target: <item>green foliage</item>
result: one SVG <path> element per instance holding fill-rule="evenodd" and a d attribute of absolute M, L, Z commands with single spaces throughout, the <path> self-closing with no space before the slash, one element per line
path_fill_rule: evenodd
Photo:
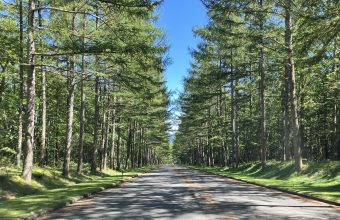
<path fill-rule="evenodd" d="M 263 144 L 260 140 L 266 140 L 265 156 L 269 159 L 282 160 L 284 154 L 290 159 L 293 153 L 292 133 L 288 134 L 288 138 L 284 136 L 284 109 L 287 102 L 289 120 L 292 120 L 293 107 L 289 104 L 292 97 L 288 93 L 292 88 L 288 88 L 285 94 L 285 64 L 288 50 L 285 45 L 285 6 L 285 2 L 238 0 L 203 0 L 208 12 L 209 22 L 206 26 L 193 30 L 203 40 L 192 53 L 193 63 L 184 82 L 184 92 L 179 97 L 180 124 L 174 143 L 174 156 L 179 163 L 201 165 L 228 165 L 260 160 Z M 293 58 L 296 62 L 295 67 L 296 74 L 295 85 L 297 92 L 298 119 L 301 123 L 299 134 L 302 138 L 302 156 L 311 160 L 340 159 L 339 96 L 339 31 L 338 13 L 339 4 L 332 1 L 308 1 L 291 0 L 293 6 L 290 12 L 293 16 Z M 261 124 L 266 123 L 267 135 L 261 136 Z M 261 84 L 264 91 L 264 111 L 261 106 Z M 288 143 L 287 150 L 283 147 L 285 137 Z M 287 127 L 289 133 L 293 126 L 290 121 Z M 266 113 L 266 119 L 261 117 Z M 235 157 L 239 151 L 239 158 Z M 289 97 L 285 100 L 286 93 Z"/>
<path fill-rule="evenodd" d="M 34 30 L 36 74 L 34 156 L 34 160 L 42 166 L 60 167 L 65 159 L 68 129 L 69 96 L 74 84 L 75 91 L 74 116 L 72 124 L 71 163 L 76 163 L 81 156 L 83 163 L 97 162 L 103 168 L 104 163 L 114 166 L 124 165 L 128 168 L 161 163 L 167 158 L 168 102 L 169 95 L 165 86 L 164 71 L 166 64 L 165 53 L 168 47 L 164 42 L 164 33 L 155 24 L 154 13 L 161 1 L 141 1 L 137 0 L 121 1 L 36 1 L 35 26 Z M 19 112 L 23 110 L 23 119 L 27 118 L 26 111 L 27 64 L 27 39 L 29 31 L 27 17 L 29 10 L 27 3 L 22 4 L 23 28 L 23 41 L 20 43 L 20 5 L 20 1 L 9 1 L 0 3 L 0 72 L 0 146 L 6 146 L 6 152 L 0 152 L 2 164 L 9 167 L 15 165 L 19 138 Z M 80 149 L 79 145 L 80 141 L 81 85 L 83 87 L 85 95 L 84 141 L 83 154 L 79 153 Z M 45 151 L 42 150 L 43 121 L 42 116 L 43 102 L 43 88 L 46 88 L 46 142 Z M 99 102 L 95 105 L 96 93 L 96 80 L 98 80 Z M 23 120 L 23 139 L 25 142 L 25 120 Z M 20 64 L 22 64 L 24 76 L 20 77 Z M 46 84 L 42 85 L 43 72 L 46 76 Z M 22 47 L 24 56 L 19 53 Z M 98 151 L 96 158 L 94 148 Z M 22 161 L 25 154 L 18 159 Z M 96 108 L 100 113 L 96 116 Z M 21 85 L 24 90 L 20 92 Z M 111 128 L 115 123 L 115 129 Z"/>

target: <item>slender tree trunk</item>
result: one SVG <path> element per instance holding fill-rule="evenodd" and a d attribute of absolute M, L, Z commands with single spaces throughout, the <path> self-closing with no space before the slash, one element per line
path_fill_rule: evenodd
<path fill-rule="evenodd" d="M 81 71 L 80 92 L 80 114 L 79 141 L 78 159 L 77 166 L 77 173 L 80 174 L 82 173 L 83 163 L 84 140 L 85 124 L 85 105 L 86 95 L 84 90 L 85 82 L 84 83 L 85 77 L 85 34 L 84 32 L 83 41 L 83 51 L 81 65 Z M 86 16 L 84 13 L 83 22 L 83 29 L 85 33 L 86 25 Z"/>
<path fill-rule="evenodd" d="M 295 168 L 298 173 L 302 170 L 303 163 L 302 165 L 301 146 L 301 142 L 300 129 L 298 112 L 297 101 L 296 89 L 295 76 L 295 68 L 293 56 L 293 40 L 292 27 L 293 23 L 292 18 L 292 0 L 285 0 L 285 44 L 287 51 L 285 66 L 286 75 L 288 76 L 289 89 L 290 99 L 290 103 L 292 119 L 292 126 L 293 146 L 294 152 Z"/>
<path fill-rule="evenodd" d="M 63 176 L 68 178 L 70 176 L 69 173 L 71 156 L 72 144 L 73 131 L 74 101 L 75 92 L 74 71 L 75 65 L 74 60 L 74 56 L 70 56 L 70 69 L 68 79 L 68 90 L 67 105 L 68 109 L 67 114 L 67 121 L 66 142 L 66 146 L 64 156 L 63 170 L 62 174 Z M 76 15 L 74 14 L 73 13 L 72 20 L 72 34 L 74 34 L 75 30 L 75 19 Z"/>
<path fill-rule="evenodd" d="M 100 80 L 99 76 L 96 76 L 95 79 L 95 98 L 94 102 L 95 106 L 94 128 L 94 133 L 93 140 L 94 138 L 93 149 L 91 167 L 91 172 L 94 173 L 96 172 L 97 167 L 97 163 L 98 145 L 98 130 L 100 113 L 99 110 L 99 86 Z M 98 28 L 98 24 L 99 22 L 98 17 L 96 17 L 96 29 Z M 96 60 L 96 64 L 99 64 L 97 55 L 95 59 Z M 98 10 L 97 8 L 97 13 L 95 14 L 98 14 Z"/>
<path fill-rule="evenodd" d="M 43 67 L 42 67 L 41 71 L 42 71 L 41 81 L 42 85 L 42 118 L 41 143 L 40 166 L 44 166 L 46 162 L 46 125 L 47 121 L 46 117 L 47 115 L 46 111 L 47 107 L 46 88 L 46 80 L 45 71 Z M 43 64 L 43 57 L 41 61 Z"/>
<path fill-rule="evenodd" d="M 108 113 L 106 125 L 105 138 L 105 142 L 103 160 L 103 170 L 106 170 L 107 168 L 107 155 L 109 144 L 109 132 L 110 128 L 109 125 L 110 113 Z M 109 103 L 109 100 L 108 101 Z"/>
<path fill-rule="evenodd" d="M 134 120 L 133 123 L 132 138 L 131 143 L 132 141 L 131 146 L 131 157 L 130 166 L 131 168 L 135 168 L 136 166 L 135 167 L 136 152 L 135 147 L 137 131 L 138 127 L 137 126 L 137 121 Z"/>
<path fill-rule="evenodd" d="M 300 81 L 300 118 L 305 118 L 305 110 L 304 106 L 305 98 L 305 78 L 304 73 L 299 73 L 301 74 Z M 305 126 L 302 120 L 301 122 L 300 128 L 301 146 L 301 154 L 302 156 L 306 155 L 305 146 Z"/>
<path fill-rule="evenodd" d="M 75 89 L 73 72 L 72 72 L 71 72 L 69 77 L 70 77 L 69 82 L 69 88 L 67 102 L 68 109 L 67 114 L 67 128 L 66 135 L 67 133 L 66 144 L 65 152 L 64 156 L 63 171 L 62 175 L 65 177 L 69 177 L 69 170 L 71 155 L 72 146 L 73 126 L 74 106 L 74 97 Z M 70 63 L 70 67 L 71 71 L 74 69 L 74 63 L 72 60 Z"/>
<path fill-rule="evenodd" d="M 339 96 L 340 98 L 339 90 L 335 90 L 334 93 L 334 101 L 333 105 L 334 109 L 334 116 L 333 120 L 334 124 L 334 134 L 333 141 L 335 150 L 336 148 L 337 154 L 337 160 L 340 160 L 340 126 L 339 119 L 340 115 L 339 106 Z M 338 43 L 337 39 L 335 39 L 334 52 L 334 58 L 338 56 L 338 47 L 337 43 Z M 334 60 L 333 71 L 334 72 L 338 71 L 338 64 L 337 66 Z M 339 73 L 336 77 L 336 80 L 340 81 L 340 78 Z"/>
<path fill-rule="evenodd" d="M 23 139 L 23 124 L 24 110 L 23 106 L 24 96 L 24 72 L 23 65 L 22 65 L 24 61 L 24 54 L 23 23 L 23 1 L 19 0 L 19 27 L 20 31 L 19 38 L 20 45 L 19 58 L 20 63 L 19 70 L 20 83 L 19 98 L 19 106 L 18 111 L 19 109 L 18 126 L 18 141 L 17 146 L 16 165 L 18 169 L 20 167 L 22 151 Z"/>
<path fill-rule="evenodd" d="M 96 172 L 97 163 L 98 145 L 98 136 L 99 118 L 99 76 L 96 76 L 95 83 L 95 109 L 94 128 L 94 140 L 92 157 L 91 170 L 92 174 Z"/>
<path fill-rule="evenodd" d="M 25 181 L 30 183 L 32 178 L 33 158 L 34 138 L 35 116 L 35 77 L 35 53 L 34 30 L 34 18 L 35 4 L 35 0 L 29 0 L 28 25 L 28 60 L 27 93 L 27 121 L 25 130 L 26 136 L 26 145 L 25 160 L 22 174 Z"/>
<path fill-rule="evenodd" d="M 115 155 L 115 135 L 116 123 L 115 125 L 116 117 L 116 113 L 115 109 L 116 97 L 114 97 L 113 100 L 113 106 L 112 123 L 112 128 L 111 147 L 110 160 L 111 168 L 114 169 L 115 169 L 115 163 L 114 159 Z"/>
<path fill-rule="evenodd" d="M 84 82 L 84 78 L 82 75 L 82 78 L 80 84 L 81 89 L 80 87 L 81 92 L 80 96 L 81 96 L 80 115 L 80 119 L 79 144 L 78 156 L 77 167 L 77 173 L 80 174 L 82 173 L 83 165 L 84 138 L 84 134 L 85 128 L 84 130 L 85 124 L 85 101 Z M 83 72 L 82 74 L 83 75 Z"/>
<path fill-rule="evenodd" d="M 142 165 L 142 150 L 143 136 L 144 132 L 143 134 L 143 129 L 141 125 L 140 132 L 139 140 L 138 149 L 138 167 L 140 168 Z"/>
<path fill-rule="evenodd" d="M 46 117 L 47 102 L 46 93 L 46 76 L 44 67 L 42 65 L 41 70 L 41 80 L 42 98 L 41 96 L 42 102 L 42 114 L 41 141 L 40 157 L 39 166 L 44 166 L 46 162 L 46 122 L 47 124 Z M 38 10 L 39 22 L 39 26 L 42 27 L 42 19 L 41 10 Z M 41 62 L 43 65 L 44 61 L 44 58 L 45 57 L 41 56 Z M 41 1 L 38 2 L 39 7 L 41 7 Z"/>
<path fill-rule="evenodd" d="M 129 119 L 128 122 L 128 137 L 126 147 L 127 145 L 126 150 L 126 154 L 125 169 L 129 168 L 128 167 L 129 162 L 131 155 L 131 146 L 132 142 L 131 144 L 132 132 L 131 123 Z"/>
<path fill-rule="evenodd" d="M 210 104 L 209 102 L 209 106 L 207 110 L 208 118 L 207 126 L 208 128 L 207 140 L 208 148 L 208 158 L 209 158 L 208 160 L 209 166 L 213 166 L 213 159 L 212 146 L 211 141 L 210 141 L 212 136 L 211 133 L 212 133 L 211 128 L 211 115 Z"/>
<path fill-rule="evenodd" d="M 6 86 L 6 77 L 4 76 L 1 77 L 0 88 L 0 103 L 3 102 L 4 98 L 4 94 Z M 1 72 L 3 72 L 3 74 L 6 70 L 6 68 L 1 65 Z"/>
<path fill-rule="evenodd" d="M 262 17 L 261 19 L 260 27 L 261 35 L 260 43 L 259 58 L 259 63 L 260 83 L 260 92 L 259 90 L 260 98 L 261 119 L 260 128 L 261 126 L 261 135 L 260 139 L 261 147 L 261 163 L 263 168 L 266 164 L 267 144 L 267 129 L 266 125 L 267 119 L 266 113 L 265 92 L 266 85 L 265 84 L 265 79 L 264 60 L 264 56 L 263 43 L 264 45 L 263 36 L 263 30 L 264 22 Z M 261 10 L 263 9 L 263 0 L 260 0 L 259 3 Z M 263 17 L 263 14 L 259 16 Z"/>
<path fill-rule="evenodd" d="M 105 137 L 106 127 L 107 115 L 107 111 L 105 110 L 104 109 L 103 120 L 101 124 L 101 139 L 100 156 L 100 171 L 102 171 L 104 166 L 104 159 L 105 155 L 104 157 L 105 151 L 104 153 L 105 143 Z"/>
<path fill-rule="evenodd" d="M 122 142 L 121 131 L 120 118 L 118 121 L 118 125 L 117 132 L 118 138 L 117 142 L 118 140 L 117 147 L 117 154 L 116 152 L 117 156 L 116 160 L 117 162 L 117 170 L 121 170 L 121 158 L 120 160 L 121 152 Z"/>
<path fill-rule="evenodd" d="M 285 71 L 284 84 L 284 86 L 282 94 L 283 114 L 283 137 L 283 150 L 282 148 L 283 158 L 282 156 L 283 161 L 290 160 L 291 158 L 290 139 L 290 126 L 289 107 L 289 87 L 288 80 L 287 71 Z"/>
<path fill-rule="evenodd" d="M 337 149 L 337 160 L 340 160 L 340 124 L 338 120 L 339 120 L 339 109 L 338 104 L 339 100 L 338 97 L 340 96 L 336 96 L 334 102 L 334 126 L 334 132 L 335 136 L 334 137 L 334 141 L 335 149 Z"/>
<path fill-rule="evenodd" d="M 238 81 L 236 78 L 236 74 L 234 73 L 233 62 L 233 51 L 231 51 L 231 58 L 232 56 L 231 63 L 231 71 L 232 75 L 231 76 L 232 80 L 231 81 L 231 109 L 232 107 L 231 113 L 232 133 L 233 156 L 233 164 L 237 169 L 239 162 L 239 144 L 238 125 L 238 115 L 237 110 L 238 112 L 237 105 L 237 88 Z"/>
<path fill-rule="evenodd" d="M 263 65 L 263 49 L 261 49 L 260 54 L 261 54 L 260 63 L 260 73 L 261 77 L 260 84 L 260 99 L 261 119 L 261 142 L 260 140 L 261 146 L 261 162 L 262 166 L 265 166 L 266 164 L 267 144 L 267 129 L 266 124 L 267 118 L 266 113 L 265 94 L 265 79 Z"/>
<path fill-rule="evenodd" d="M 229 165 L 230 163 L 230 158 L 228 142 L 229 133 L 229 129 L 227 127 L 229 126 L 226 126 L 224 133 L 224 140 L 226 159 L 226 165 Z M 228 124 L 228 117 L 230 112 L 227 109 L 227 99 L 226 99 L 224 107 L 225 124 Z M 204 154 L 204 151 L 201 152 Z M 204 156 L 203 157 L 204 159 Z"/>

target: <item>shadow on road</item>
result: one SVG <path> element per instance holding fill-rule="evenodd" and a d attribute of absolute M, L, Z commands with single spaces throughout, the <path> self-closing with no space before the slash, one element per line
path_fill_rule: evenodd
<path fill-rule="evenodd" d="M 322 203 L 310 203 L 288 197 L 282 193 L 243 183 L 207 174 L 178 167 L 163 167 L 163 168 L 135 179 L 135 181 L 123 184 L 121 188 L 112 189 L 101 193 L 91 200 L 86 200 L 61 210 L 46 219 L 339 219 L 340 216 L 335 209 L 327 205 L 323 206 Z"/>

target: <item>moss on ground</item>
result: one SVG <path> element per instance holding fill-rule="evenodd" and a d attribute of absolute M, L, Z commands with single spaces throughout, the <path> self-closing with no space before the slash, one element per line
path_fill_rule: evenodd
<path fill-rule="evenodd" d="M 304 162 L 304 170 L 299 174 L 297 174 L 294 169 L 294 162 L 292 161 L 287 162 L 273 161 L 269 161 L 263 169 L 260 163 L 249 163 L 241 165 L 239 168 L 235 169 L 227 167 L 222 168 L 220 167 L 194 167 L 204 171 L 212 172 L 219 175 L 232 177 L 269 186 L 275 187 L 308 195 L 340 203 L 340 161 Z"/>

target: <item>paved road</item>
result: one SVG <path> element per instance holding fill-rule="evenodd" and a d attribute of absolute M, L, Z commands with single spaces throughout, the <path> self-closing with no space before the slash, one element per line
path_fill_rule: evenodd
<path fill-rule="evenodd" d="M 43 219 L 149 219 L 192 219 L 196 220 L 205 219 L 320 219 L 340 219 L 340 214 L 337 209 L 326 204 L 289 195 L 279 192 L 200 172 L 178 167 L 165 167 L 137 178 L 133 181 L 122 185 L 122 187 L 108 190 L 98 194 L 92 199 L 84 200 L 63 209 L 51 215 Z"/>

